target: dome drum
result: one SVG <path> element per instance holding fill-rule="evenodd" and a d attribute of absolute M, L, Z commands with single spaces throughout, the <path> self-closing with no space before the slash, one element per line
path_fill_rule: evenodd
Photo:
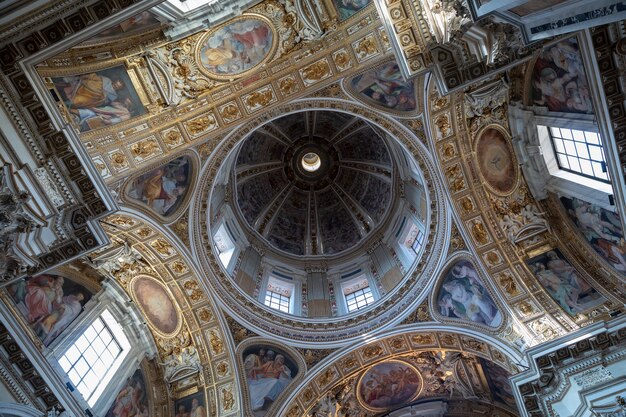
<path fill-rule="evenodd" d="M 204 180 L 211 213 L 200 217 L 213 220 L 201 239 L 211 238 L 221 230 L 228 230 L 234 246 L 226 263 L 221 260 L 223 254 L 219 248 L 208 254 L 209 281 L 224 301 L 226 308 L 253 328 L 306 344 L 312 338 L 328 345 L 372 329 L 371 317 L 380 317 L 375 327 L 398 320 L 399 313 L 425 295 L 423 274 L 436 267 L 436 257 L 431 256 L 433 248 L 445 245 L 442 231 L 447 221 L 439 204 L 441 189 L 425 182 L 424 178 L 434 178 L 425 150 L 401 128 L 396 128 L 386 120 L 382 129 L 378 115 L 372 114 L 374 123 L 363 117 L 341 111 L 314 110 L 288 114 L 272 121 L 251 124 L 250 134 L 234 132 L 222 149 L 225 154 L 211 186 Z M 318 168 L 311 171 L 304 170 L 303 161 Z M 384 301 L 394 297 L 394 304 Z M 412 155 L 404 156 L 409 148 Z"/>

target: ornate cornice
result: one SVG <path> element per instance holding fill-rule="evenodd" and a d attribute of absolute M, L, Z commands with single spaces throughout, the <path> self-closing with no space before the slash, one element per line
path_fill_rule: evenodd
<path fill-rule="evenodd" d="M 626 327 L 613 331 L 605 331 L 562 347 L 550 353 L 535 358 L 537 372 L 533 379 L 518 386 L 523 402 L 529 417 L 537 417 L 554 416 L 555 414 L 550 404 L 561 399 L 569 383 L 567 377 L 574 374 L 583 373 L 588 369 L 601 364 L 605 365 L 619 360 L 624 360 L 626 341 Z"/>

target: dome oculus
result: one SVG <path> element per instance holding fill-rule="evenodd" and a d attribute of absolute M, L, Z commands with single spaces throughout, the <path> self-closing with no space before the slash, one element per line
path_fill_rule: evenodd
<path fill-rule="evenodd" d="M 318 154 L 313 152 L 309 152 L 303 156 L 301 160 L 301 164 L 303 169 L 309 172 L 315 172 L 320 168 L 321 164 L 321 160 Z"/>

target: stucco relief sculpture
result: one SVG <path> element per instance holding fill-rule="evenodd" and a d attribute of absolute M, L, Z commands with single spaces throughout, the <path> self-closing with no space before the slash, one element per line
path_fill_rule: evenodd
<path fill-rule="evenodd" d="M 532 204 L 528 204 L 521 209 L 519 214 L 512 213 L 503 215 L 499 222 L 500 227 L 504 230 L 509 240 L 514 244 L 518 243 L 549 230 L 549 224 L 545 218 L 543 212 L 540 212 L 536 205 Z"/>
<path fill-rule="evenodd" d="M 15 241 L 18 235 L 24 233 L 29 233 L 34 229 L 43 226 L 44 222 L 30 214 L 30 210 L 27 205 L 31 197 L 30 193 L 26 191 L 18 191 L 12 175 L 11 166 L 6 164 L 0 172 L 0 279 L 6 280 L 26 272 L 27 268 L 26 262 L 15 253 L 14 246 Z"/>

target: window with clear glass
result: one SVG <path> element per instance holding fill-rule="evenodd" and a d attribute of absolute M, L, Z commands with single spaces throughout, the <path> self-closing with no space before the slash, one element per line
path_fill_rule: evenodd
<path fill-rule="evenodd" d="M 412 247 L 413 251 L 417 254 L 423 245 L 424 239 L 424 233 L 420 230 L 419 230 L 411 247 Z"/>
<path fill-rule="evenodd" d="M 348 311 L 351 312 L 367 306 L 368 305 L 373 303 L 374 301 L 373 295 L 369 286 L 360 289 L 345 295 Z"/>
<path fill-rule="evenodd" d="M 270 290 L 266 290 L 265 305 L 277 310 L 289 313 L 290 297 Z"/>
<path fill-rule="evenodd" d="M 102 314 L 93 321 L 89 326 L 63 354 L 58 361 L 61 367 L 67 374 L 71 382 L 92 407 L 104 389 L 101 385 L 108 383 L 121 364 L 130 346 L 121 328 L 109 312 L 105 310 Z"/>
<path fill-rule="evenodd" d="M 557 162 L 560 169 L 595 179 L 606 183 L 610 183 L 606 165 L 606 162 L 600 136 L 597 132 L 555 127 L 549 127 L 549 131 L 554 149 Z"/>
<path fill-rule="evenodd" d="M 214 241 L 218 251 L 220 260 L 225 268 L 227 268 L 234 254 L 235 250 L 235 245 L 232 240 L 224 223 L 218 229 L 214 237 Z"/>

